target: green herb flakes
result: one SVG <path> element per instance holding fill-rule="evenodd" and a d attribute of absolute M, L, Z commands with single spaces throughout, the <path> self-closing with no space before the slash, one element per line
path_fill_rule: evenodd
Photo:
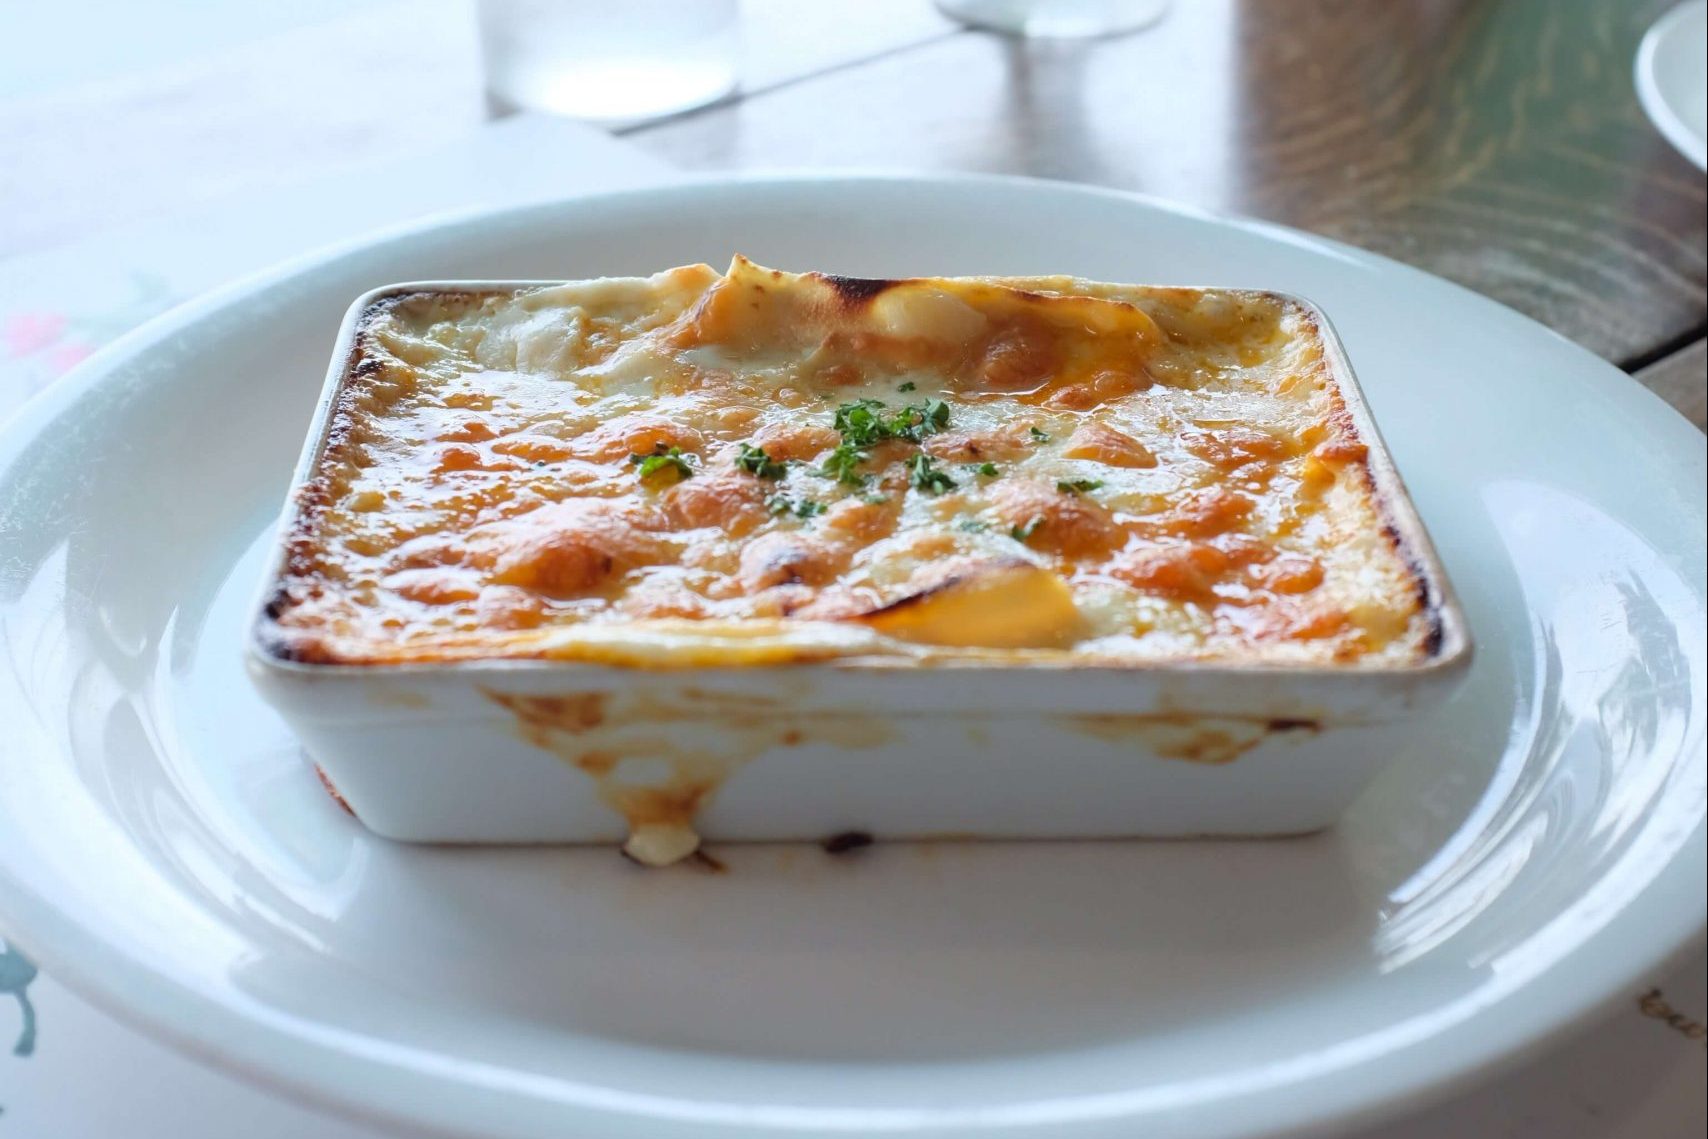
<path fill-rule="evenodd" d="M 785 463 L 774 460 L 761 448 L 742 443 L 738 455 L 735 460 L 736 467 L 761 478 L 775 480 L 783 478 L 788 471 Z"/>
<path fill-rule="evenodd" d="M 950 417 L 950 406 L 941 399 L 931 398 L 918 405 L 909 405 L 900 410 L 890 422 L 889 427 L 895 437 L 908 439 L 917 442 L 925 436 L 941 432 L 947 427 Z"/>
<path fill-rule="evenodd" d="M 918 442 L 926 436 L 943 431 L 950 421 L 951 409 L 944 400 L 933 398 L 918 404 L 910 404 L 891 413 L 886 405 L 879 400 L 863 399 L 843 404 L 836 409 L 833 422 L 835 429 L 841 434 L 845 445 L 861 449 L 892 438 Z"/>
<path fill-rule="evenodd" d="M 958 484 L 945 472 L 936 467 L 931 457 L 922 452 L 914 455 L 906 462 L 911 486 L 931 494 L 939 494 L 955 488 Z"/>
<path fill-rule="evenodd" d="M 1010 527 L 1009 536 L 1019 542 L 1026 543 L 1044 523 L 1044 519 L 1041 515 L 1032 517 L 1024 524 Z"/>
<path fill-rule="evenodd" d="M 833 426 L 842 436 L 845 446 L 855 448 L 869 446 L 889 437 L 881 414 L 887 407 L 879 400 L 863 399 L 840 405 L 834 413 Z"/>
<path fill-rule="evenodd" d="M 792 515 L 799 518 L 806 519 L 824 513 L 827 507 L 824 503 L 810 499 L 791 500 L 787 496 L 779 494 L 766 499 L 766 506 L 769 513 L 774 516 Z"/>
<path fill-rule="evenodd" d="M 650 454 L 635 454 L 630 456 L 630 463 L 637 466 L 639 478 L 643 481 L 652 481 L 655 476 L 668 475 L 668 481 L 673 482 L 691 478 L 695 473 L 695 468 L 689 457 L 677 445 L 664 448 L 662 444 Z"/>
<path fill-rule="evenodd" d="M 820 476 L 833 479 L 845 485 L 856 486 L 865 486 L 869 476 L 861 474 L 857 468 L 869 457 L 867 453 L 848 443 L 844 443 L 836 448 L 816 471 Z"/>

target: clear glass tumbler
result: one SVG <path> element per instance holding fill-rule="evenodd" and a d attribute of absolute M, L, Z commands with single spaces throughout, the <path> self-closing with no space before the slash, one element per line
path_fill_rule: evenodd
<path fill-rule="evenodd" d="M 735 88 L 738 47 L 738 0 L 479 0 L 479 24 L 488 93 L 495 110 L 539 109 L 613 126 L 647 120 L 713 102 Z"/>
<path fill-rule="evenodd" d="M 1115 34 L 1135 30 L 1156 22 L 1166 13 L 1169 0 L 935 0 L 939 9 L 963 24 L 1011 34 L 1036 37 L 1090 37 Z"/>

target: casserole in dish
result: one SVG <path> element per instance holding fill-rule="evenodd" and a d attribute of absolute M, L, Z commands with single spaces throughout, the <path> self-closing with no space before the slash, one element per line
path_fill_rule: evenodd
<path fill-rule="evenodd" d="M 579 282 L 412 284 L 370 292 L 351 308 L 289 504 L 251 648 L 252 671 L 356 815 L 392 837 L 457 841 L 622 840 L 642 862 L 672 862 L 696 849 L 695 823 L 720 839 L 814 838 L 855 829 L 893 836 L 1291 834 L 1327 826 L 1394 749 L 1406 713 L 1443 696 L 1468 661 L 1469 641 L 1445 580 L 1323 317 L 1303 301 L 1265 292 L 1104 285 L 1070 278 L 865 280 L 767 270 L 740 258 L 723 274 L 700 264 L 643 277 Z"/>

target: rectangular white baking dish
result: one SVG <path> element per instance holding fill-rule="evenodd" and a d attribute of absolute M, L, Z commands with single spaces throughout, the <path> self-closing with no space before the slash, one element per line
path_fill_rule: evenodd
<path fill-rule="evenodd" d="M 1115 667 L 953 665 L 922 667 L 875 659 L 728 668 L 648 669 L 533 660 L 367 665 L 309 663 L 281 658 L 262 637 L 266 605 L 285 560 L 281 541 L 265 577 L 247 654 L 253 679 L 298 734 L 331 790 L 369 828 L 392 839 L 453 842 L 621 842 L 635 828 L 631 851 L 647 861 L 668 862 L 693 850 L 692 827 L 709 841 L 818 840 L 852 832 L 887 838 L 1023 838 L 1293 835 L 1329 827 L 1377 772 L 1405 748 L 1411 717 L 1448 696 L 1468 667 L 1472 648 L 1461 612 L 1327 320 L 1310 303 L 1289 297 L 1315 316 L 1337 384 L 1363 440 L 1379 505 L 1425 589 L 1437 633 L 1426 660 L 1395 666 L 1300 667 L 1162 664 Z M 345 320 L 279 530 L 288 533 L 297 490 L 317 468 L 332 404 L 348 368 L 362 314 L 396 293 L 522 289 L 547 282 L 415 282 L 375 290 L 356 300 Z"/>

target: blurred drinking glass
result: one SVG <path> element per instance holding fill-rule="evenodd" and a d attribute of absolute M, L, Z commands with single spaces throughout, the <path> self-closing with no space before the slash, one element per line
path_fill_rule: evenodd
<path fill-rule="evenodd" d="M 487 89 L 495 111 L 542 110 L 614 126 L 642 121 L 710 103 L 732 91 L 736 82 L 738 0 L 479 0 L 479 20 Z"/>
<path fill-rule="evenodd" d="M 1090 37 L 1115 34 L 1139 29 L 1158 21 L 1167 11 L 1168 0 L 935 0 L 939 9 L 963 24 L 1011 34 L 1036 37 Z"/>

